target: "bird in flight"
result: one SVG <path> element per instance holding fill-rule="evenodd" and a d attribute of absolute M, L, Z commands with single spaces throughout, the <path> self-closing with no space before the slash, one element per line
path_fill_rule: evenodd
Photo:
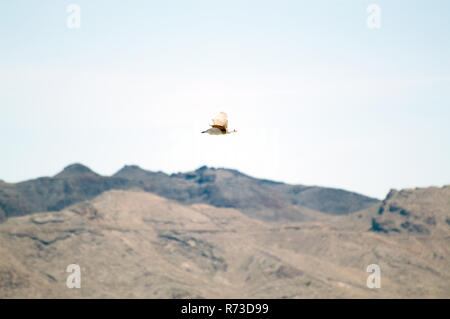
<path fill-rule="evenodd" d="M 220 112 L 217 116 L 212 119 L 213 123 L 214 124 L 210 124 L 211 128 L 202 132 L 202 133 L 206 133 L 212 135 L 219 135 L 228 134 L 232 133 L 237 132 L 235 129 L 232 131 L 228 131 L 228 123 L 227 114 L 223 112 Z"/>

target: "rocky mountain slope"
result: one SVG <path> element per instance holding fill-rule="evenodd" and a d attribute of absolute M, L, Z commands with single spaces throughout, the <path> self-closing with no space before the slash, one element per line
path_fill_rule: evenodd
<path fill-rule="evenodd" d="M 439 188 L 394 191 L 381 203 L 353 214 L 336 215 L 314 212 L 316 219 L 303 221 L 271 222 L 250 218 L 238 209 L 217 207 L 202 203 L 184 204 L 141 190 L 109 190 L 92 199 L 76 203 L 56 212 L 39 213 L 10 218 L 0 225 L 0 298 L 64 297 L 71 298 L 276 298 L 389 298 L 435 297 L 450 298 L 450 202 L 450 186 Z M 81 268 L 81 289 L 68 289 L 65 285 L 68 274 L 65 268 L 70 264 L 78 264 Z M 370 264 L 378 264 L 381 269 L 381 289 L 369 289 L 366 285 L 367 276 L 366 267 Z M 193 173 L 187 180 L 195 180 L 206 175 Z M 426 227 L 425 231 L 414 224 Z M 217 173 L 216 179 L 224 178 Z"/>
<path fill-rule="evenodd" d="M 376 215 L 372 219 L 372 231 L 388 233 L 403 233 L 425 235 L 448 235 L 450 223 L 450 186 L 440 188 L 433 187 L 413 190 L 409 189 L 398 191 L 392 190 L 381 204 Z"/>
<path fill-rule="evenodd" d="M 106 191 L 114 189 L 123 190 L 140 189 L 186 204 L 203 203 L 218 207 L 235 208 L 249 216 L 265 220 L 308 220 L 318 212 L 335 215 L 348 214 L 376 204 L 378 200 L 354 193 L 338 189 L 288 184 L 253 178 L 234 170 L 203 167 L 191 172 L 168 175 L 164 173 L 147 171 L 135 166 L 126 166 L 112 176 L 108 177 L 99 175 L 81 164 L 74 164 L 67 167 L 60 173 L 52 177 L 45 177 L 14 184 L 0 183 L 0 220 L 13 216 L 20 216 L 35 212 L 56 211 L 78 202 L 91 199 Z"/>

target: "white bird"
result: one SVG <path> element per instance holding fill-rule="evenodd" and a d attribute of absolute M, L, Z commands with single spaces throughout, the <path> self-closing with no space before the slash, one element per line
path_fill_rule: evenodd
<path fill-rule="evenodd" d="M 227 114 L 223 112 L 220 112 L 217 116 L 212 119 L 213 123 L 214 124 L 210 124 L 211 128 L 202 132 L 202 133 L 206 133 L 212 135 L 219 135 L 228 134 L 232 133 L 237 132 L 235 129 L 232 131 L 228 131 L 228 123 Z"/>

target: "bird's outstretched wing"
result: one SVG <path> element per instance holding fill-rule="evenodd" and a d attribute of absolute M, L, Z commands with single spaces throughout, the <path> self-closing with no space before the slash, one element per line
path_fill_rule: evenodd
<path fill-rule="evenodd" d="M 223 131 L 226 131 L 228 123 L 227 116 L 227 114 L 223 112 L 220 112 L 217 116 L 212 119 L 213 123 L 213 124 L 209 125 L 212 126 L 213 128 L 217 128 Z"/>

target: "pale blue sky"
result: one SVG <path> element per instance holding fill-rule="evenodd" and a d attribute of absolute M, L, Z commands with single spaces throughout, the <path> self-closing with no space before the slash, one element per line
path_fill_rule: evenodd
<path fill-rule="evenodd" d="M 126 164 L 136 164 L 150 170 L 161 170 L 169 173 L 195 169 L 202 165 L 234 168 L 250 175 L 292 183 L 338 187 L 381 198 L 392 188 L 450 184 L 450 1 L 241 1 L 63 1 L 59 0 L 31 1 L 0 1 L 0 179 L 11 182 L 54 174 L 70 163 L 80 162 L 105 175 L 112 174 Z M 205 136 L 201 134 L 213 116 L 220 111 L 228 112 L 230 127 L 239 130 L 238 134 L 227 136 Z M 81 29 L 68 29 L 66 8 L 71 2 L 81 6 Z M 377 3 L 382 11 L 380 29 L 367 29 L 367 5 Z"/>

